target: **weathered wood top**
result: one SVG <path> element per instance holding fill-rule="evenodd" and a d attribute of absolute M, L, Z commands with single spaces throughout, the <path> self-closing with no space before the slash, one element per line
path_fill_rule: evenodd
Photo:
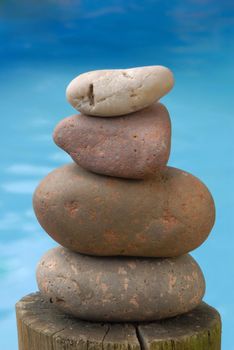
<path fill-rule="evenodd" d="M 45 301 L 39 293 L 35 293 L 25 297 L 17 303 L 16 308 L 19 342 L 19 350 L 149 350 L 220 350 L 221 330 L 221 322 L 219 314 L 215 309 L 204 303 L 191 312 L 186 314 L 169 319 L 150 323 L 133 324 L 109 323 L 96 323 L 79 320 L 64 314 L 49 303 Z"/>

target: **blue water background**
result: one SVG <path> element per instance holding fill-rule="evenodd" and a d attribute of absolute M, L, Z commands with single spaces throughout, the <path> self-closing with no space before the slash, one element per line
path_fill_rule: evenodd
<path fill-rule="evenodd" d="M 234 79 L 234 1 L 189 0 L 177 1 L 96 0 L 16 1 L 0 1 L 0 114 L 1 120 L 0 223 L 0 349 L 17 350 L 17 337 L 14 310 L 14 303 L 26 294 L 36 290 L 35 273 L 36 264 L 45 251 L 56 245 L 43 231 L 35 219 L 31 203 L 32 194 L 39 181 L 51 170 L 70 161 L 68 156 L 53 143 L 51 134 L 58 121 L 75 112 L 65 99 L 65 88 L 71 79 L 82 72 L 94 69 L 161 64 L 169 67 L 174 71 L 176 84 L 172 92 L 163 99 L 170 113 L 173 127 L 172 148 L 169 164 L 190 172 L 198 177 L 208 186 L 216 202 L 217 214 L 216 224 L 208 240 L 192 254 L 200 264 L 207 282 L 205 300 L 221 312 L 223 323 L 223 350 L 233 350 L 234 276 L 234 229 L 233 225 L 234 207 L 233 171 L 234 99 L 233 93 Z"/>

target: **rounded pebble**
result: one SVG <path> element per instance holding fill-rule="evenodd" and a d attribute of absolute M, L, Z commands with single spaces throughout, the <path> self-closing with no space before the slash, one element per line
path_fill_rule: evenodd
<path fill-rule="evenodd" d="M 145 180 L 131 180 L 97 175 L 85 170 L 74 163 L 57 169 L 48 175 L 39 185 L 35 192 L 33 201 L 35 212 L 39 222 L 48 234 L 60 244 L 77 252 L 93 255 L 117 255 L 159 257 L 172 257 L 180 255 L 195 249 L 206 239 L 212 228 L 215 217 L 215 209 L 212 197 L 205 185 L 195 177 L 188 173 L 175 168 L 165 167 L 156 177 Z"/>
<path fill-rule="evenodd" d="M 187 255 L 172 259 L 128 258 L 124 257 L 120 258 L 91 257 L 72 252 L 64 248 L 60 247 L 51 250 L 42 257 L 37 269 L 37 280 L 39 288 L 44 297 L 63 311 L 84 320 L 99 321 L 150 321 L 170 317 L 190 311 L 201 302 L 205 289 L 205 283 L 203 275 L 198 265 L 192 257 Z"/>
<path fill-rule="evenodd" d="M 170 151 L 171 135 L 171 129 L 170 118 L 166 108 L 161 104 L 157 103 L 145 109 L 126 116 L 111 118 L 106 118 L 92 117 L 84 115 L 74 115 L 63 120 L 56 127 L 54 133 L 54 139 L 55 143 L 69 154 L 77 164 L 84 168 L 93 172 L 105 175 L 127 178 L 139 179 L 148 177 L 153 175 L 163 167 L 167 163 Z"/>
<path fill-rule="evenodd" d="M 117 116 L 131 113 L 149 106 L 158 100 L 172 89 L 174 82 L 173 76 L 171 72 L 168 68 L 161 66 L 148 66 L 126 69 L 100 70 L 83 73 L 71 81 L 67 88 L 66 93 L 67 98 L 71 105 L 79 111 L 84 114 L 108 117 L 113 116 Z"/>

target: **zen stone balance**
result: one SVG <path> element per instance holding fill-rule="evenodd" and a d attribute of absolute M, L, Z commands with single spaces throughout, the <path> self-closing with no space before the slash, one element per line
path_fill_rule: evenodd
<path fill-rule="evenodd" d="M 212 229 L 215 219 L 215 206 L 212 196 L 207 188 L 199 179 L 185 171 L 167 166 L 171 144 L 171 123 L 169 113 L 164 105 L 158 102 L 160 98 L 169 92 L 174 84 L 173 74 L 168 68 L 160 66 L 151 66 L 138 68 L 94 71 L 82 74 L 71 81 L 66 92 L 68 100 L 74 108 L 80 112 L 64 119 L 55 127 L 53 138 L 56 144 L 71 156 L 73 162 L 57 169 L 44 178 L 35 191 L 33 200 L 34 210 L 38 220 L 43 228 L 60 246 L 49 251 L 42 258 L 37 267 L 37 283 L 42 297 L 61 312 L 79 320 L 101 322 L 151 322 L 192 312 L 201 306 L 205 290 L 205 280 L 199 265 L 188 253 L 202 244 L 207 238 Z M 219 349 L 219 347 L 185 347 L 182 349 Z"/>

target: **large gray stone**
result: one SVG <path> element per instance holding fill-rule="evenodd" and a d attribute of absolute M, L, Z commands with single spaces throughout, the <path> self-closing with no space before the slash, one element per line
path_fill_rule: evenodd
<path fill-rule="evenodd" d="M 65 312 L 84 320 L 107 321 L 150 321 L 170 317 L 190 311 L 200 304 L 205 290 L 205 283 L 203 275 L 199 267 L 192 257 L 187 255 L 172 259 L 162 259 L 119 257 L 91 257 L 72 252 L 67 249 L 60 247 L 48 251 L 40 262 L 37 269 L 37 280 L 40 291 L 45 297 Z"/>

